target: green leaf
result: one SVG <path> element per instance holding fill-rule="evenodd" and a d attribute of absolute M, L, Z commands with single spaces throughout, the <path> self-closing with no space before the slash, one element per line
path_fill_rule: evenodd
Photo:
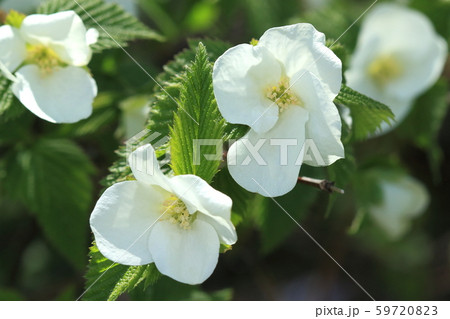
<path fill-rule="evenodd" d="M 414 144 L 428 153 L 431 166 L 435 180 L 439 180 L 441 175 L 439 171 L 442 158 L 442 152 L 439 145 L 438 136 L 449 107 L 447 102 L 448 92 L 448 82 L 442 78 L 429 90 L 417 100 L 408 116 L 397 129 L 399 134 L 413 141 Z"/>
<path fill-rule="evenodd" d="M 116 300 L 122 294 L 132 290 L 142 283 L 145 288 L 156 281 L 160 277 L 160 273 L 155 267 L 154 263 L 141 266 L 127 266 L 118 264 L 113 262 L 102 255 L 94 243 L 90 250 L 90 261 L 86 278 L 85 292 L 82 296 L 83 300 Z"/>
<path fill-rule="evenodd" d="M 13 92 L 11 91 L 11 87 L 13 83 L 5 77 L 0 73 L 0 123 L 4 123 L 15 118 L 21 115 L 25 109 L 21 104 L 14 96 Z"/>
<path fill-rule="evenodd" d="M 353 135 L 356 140 L 363 140 L 378 130 L 383 121 L 391 125 L 391 120 L 394 120 L 394 115 L 389 107 L 366 96 L 344 85 L 342 85 L 340 93 L 335 99 L 335 103 L 341 104 L 349 107 L 353 121 L 352 125 L 353 131 Z"/>
<path fill-rule="evenodd" d="M 87 29 L 94 28 L 99 31 L 99 38 L 97 43 L 91 46 L 94 52 L 99 52 L 103 50 L 108 49 L 126 46 L 128 41 L 139 39 L 145 39 L 162 40 L 162 37 L 154 31 L 150 29 L 118 5 L 113 3 L 106 3 L 102 0 L 48 0 L 41 5 L 38 9 L 38 13 L 43 14 L 49 14 L 67 10 L 73 10 L 81 17 Z"/>
<path fill-rule="evenodd" d="M 6 190 L 11 197 L 24 203 L 31 212 L 35 213 L 38 221 L 45 235 L 57 250 L 78 269 L 82 268 L 86 261 L 86 242 L 88 226 L 88 216 L 92 201 L 92 188 L 91 175 L 94 170 L 92 164 L 80 148 L 69 140 L 59 139 L 40 139 L 27 148 L 8 154 L 6 161 L 6 176 L 3 184 Z"/>
<path fill-rule="evenodd" d="M 193 174 L 199 176 L 209 183 L 217 172 L 222 159 L 222 137 L 224 133 L 225 122 L 221 116 L 215 100 L 212 85 L 212 66 L 208 59 L 206 49 L 203 44 L 199 44 L 195 60 L 188 70 L 182 84 L 178 110 L 174 118 L 174 124 L 170 134 L 171 138 L 170 144 L 171 148 L 172 162 L 171 167 L 176 175 L 187 174 Z"/>
<path fill-rule="evenodd" d="M 229 43 L 218 40 L 204 39 L 192 39 L 188 40 L 189 48 L 185 49 L 176 55 L 173 60 L 168 63 L 164 66 L 164 71 L 156 78 L 158 82 L 162 84 L 163 88 L 156 86 L 155 96 L 151 108 L 148 129 L 159 133 L 164 136 L 168 136 L 170 131 L 170 127 L 173 126 L 173 119 L 178 107 L 177 100 L 180 96 L 181 82 L 188 66 L 195 58 L 195 51 L 200 42 L 206 47 L 209 59 L 213 62 L 231 46 Z"/>

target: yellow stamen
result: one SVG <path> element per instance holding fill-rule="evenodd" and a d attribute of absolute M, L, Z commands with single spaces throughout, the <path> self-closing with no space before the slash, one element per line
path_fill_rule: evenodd
<path fill-rule="evenodd" d="M 171 195 L 164 201 L 161 213 L 165 213 L 159 220 L 166 220 L 174 224 L 178 224 L 181 229 L 187 230 L 191 229 L 191 223 L 196 219 L 196 214 L 191 215 L 187 209 L 186 205 L 179 199 L 175 196 Z"/>
<path fill-rule="evenodd" d="M 287 77 L 282 77 L 277 86 L 269 86 L 266 90 L 265 95 L 268 99 L 272 101 L 278 105 L 281 111 L 282 111 L 291 105 L 298 105 L 302 106 L 303 104 L 300 98 L 295 95 L 290 89 L 289 80 Z"/>
<path fill-rule="evenodd" d="M 379 57 L 372 62 L 369 66 L 367 70 L 368 73 L 377 86 L 382 88 L 403 74 L 403 70 L 402 66 L 396 58 L 391 55 L 385 55 Z"/>
<path fill-rule="evenodd" d="M 51 73 L 56 67 L 60 66 L 64 66 L 64 64 L 60 59 L 56 52 L 52 49 L 43 45 L 27 45 L 27 57 L 25 63 L 30 64 L 34 64 L 38 66 L 44 73 Z"/>

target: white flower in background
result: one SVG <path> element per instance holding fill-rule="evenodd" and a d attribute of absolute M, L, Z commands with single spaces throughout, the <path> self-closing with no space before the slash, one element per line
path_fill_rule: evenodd
<path fill-rule="evenodd" d="M 426 188 L 417 180 L 407 175 L 402 175 L 394 178 L 382 178 L 379 183 L 382 193 L 382 201 L 377 205 L 369 208 L 369 213 L 374 220 L 387 234 L 392 239 L 398 239 L 407 232 L 413 219 L 423 213 L 427 207 L 429 202 L 429 197 Z"/>
<path fill-rule="evenodd" d="M 154 262 L 160 272 L 178 281 L 189 284 L 199 284 L 206 280 L 212 273 L 216 266 L 219 254 L 220 244 L 233 245 L 237 239 L 236 231 L 230 220 L 232 201 L 228 196 L 215 190 L 201 178 L 193 175 L 179 175 L 171 177 L 165 176 L 160 169 L 152 145 L 147 145 L 139 148 L 130 155 L 129 162 L 136 180 L 117 183 L 106 190 L 96 204 L 90 219 L 90 223 L 98 248 L 104 256 L 117 263 L 128 265 L 142 265 Z"/>
<path fill-rule="evenodd" d="M 130 139 L 138 133 L 144 130 L 147 120 L 150 109 L 150 104 L 148 96 L 135 96 L 127 99 L 121 102 L 119 106 L 122 112 L 122 125 L 125 135 L 125 139 Z"/>
<path fill-rule="evenodd" d="M 214 64 L 213 81 L 214 91 L 221 114 L 228 122 L 250 125 L 250 132 L 231 146 L 227 156 L 229 170 L 234 179 L 243 187 L 250 191 L 259 193 L 265 196 L 280 196 L 290 191 L 296 184 L 302 162 L 314 166 L 329 165 L 344 156 L 344 149 L 340 140 L 341 132 L 341 122 L 338 111 L 333 101 L 340 90 L 342 77 L 341 62 L 325 44 L 325 36 L 309 24 L 297 24 L 268 29 L 260 39 L 257 45 L 241 44 L 226 51 Z M 319 158 L 303 158 L 302 151 L 305 139 L 309 139 L 319 152 Z M 253 159 L 249 161 L 253 153 L 249 151 L 249 144 L 254 145 L 264 162 Z"/>
<path fill-rule="evenodd" d="M 444 39 L 436 33 L 429 19 L 421 13 L 396 4 L 381 4 L 369 12 L 362 25 L 355 52 L 352 57 L 350 67 L 345 74 L 348 86 L 362 93 L 391 107 L 397 123 L 401 122 L 408 113 L 415 98 L 434 84 L 442 72 L 447 56 L 447 45 Z M 381 131 L 387 131 L 390 126 L 384 123 Z"/>
<path fill-rule="evenodd" d="M 19 28 L 8 25 L 0 26 L 0 67 L 7 77 L 13 80 L 12 91 L 25 107 L 42 119 L 55 123 L 72 123 L 88 117 L 92 112 L 92 103 L 97 93 L 97 87 L 94 80 L 86 69 L 92 55 L 89 45 L 96 42 L 99 33 L 93 28 L 87 31 L 80 17 L 74 11 L 66 11 L 48 15 L 35 14 L 26 17 Z"/>

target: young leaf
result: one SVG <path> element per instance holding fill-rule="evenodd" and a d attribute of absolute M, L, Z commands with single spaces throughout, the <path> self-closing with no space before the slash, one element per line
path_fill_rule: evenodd
<path fill-rule="evenodd" d="M 94 242 L 90 250 L 90 261 L 88 271 L 86 274 L 85 292 L 82 297 L 83 300 L 95 300 L 99 301 L 104 300 L 114 301 L 122 294 L 132 290 L 142 283 L 147 286 L 154 282 L 159 278 L 160 274 L 153 263 L 141 266 L 128 266 L 117 264 L 108 259 L 101 254 Z"/>
<path fill-rule="evenodd" d="M 108 49 L 126 46 L 128 41 L 139 39 L 145 39 L 162 40 L 162 37 L 154 31 L 150 29 L 118 5 L 113 3 L 106 3 L 102 0 L 48 0 L 41 5 L 38 9 L 38 13 L 43 14 L 49 14 L 67 10 L 73 10 L 80 16 L 87 28 L 96 28 L 99 32 L 99 37 L 98 42 L 91 46 L 95 53 L 103 50 Z"/>
<path fill-rule="evenodd" d="M 353 135 L 356 140 L 361 140 L 366 138 L 371 134 L 375 133 L 380 126 L 382 122 L 391 123 L 391 120 L 394 120 L 394 115 L 389 107 L 366 96 L 358 92 L 353 90 L 345 85 L 342 85 L 340 93 L 335 99 L 335 103 L 341 104 L 349 107 L 353 121 Z"/>
<path fill-rule="evenodd" d="M 94 169 L 91 163 L 80 148 L 68 140 L 39 139 L 31 147 L 8 154 L 7 163 L 7 173 L 5 184 L 9 186 L 6 190 L 11 197 L 24 203 L 31 212 L 35 213 L 45 235 L 55 248 L 77 268 L 81 269 L 85 263 L 86 250 L 85 252 L 88 224 L 88 217 L 89 209 L 92 203 L 92 188 L 91 175 Z"/>
<path fill-rule="evenodd" d="M 182 84 L 178 110 L 174 118 L 174 124 L 171 130 L 171 141 L 172 169 L 176 175 L 183 174 L 193 174 L 202 177 L 205 181 L 210 182 L 216 173 L 222 158 L 222 137 L 224 133 L 225 122 L 221 116 L 215 100 L 212 85 L 212 66 L 208 59 L 206 49 L 203 44 L 199 44 L 195 60 L 188 70 Z"/>

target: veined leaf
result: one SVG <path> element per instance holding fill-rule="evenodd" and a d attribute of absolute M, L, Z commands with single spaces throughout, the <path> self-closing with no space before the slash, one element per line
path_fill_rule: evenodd
<path fill-rule="evenodd" d="M 49 14 L 67 10 L 73 10 L 80 16 L 87 28 L 96 28 L 99 32 L 99 38 L 97 43 L 91 46 L 96 53 L 102 50 L 126 46 L 128 41 L 139 39 L 146 39 L 163 40 L 160 35 L 146 26 L 118 5 L 113 3 L 106 3 L 102 0 L 48 0 L 41 5 L 38 9 L 38 13 L 43 14 Z"/>
<path fill-rule="evenodd" d="M 101 254 L 94 242 L 90 250 L 90 261 L 88 271 L 86 275 L 86 279 L 85 292 L 82 297 L 83 300 L 108 300 L 110 301 L 115 300 L 122 294 L 130 291 L 142 283 L 146 287 L 154 282 L 159 278 L 160 274 L 153 263 L 141 266 L 128 266 L 117 264 L 108 259 Z"/>
<path fill-rule="evenodd" d="M 335 99 L 335 103 L 341 104 L 349 107 L 353 121 L 352 125 L 353 135 L 356 140 L 361 140 L 366 138 L 371 134 L 375 133 L 379 129 L 382 122 L 391 123 L 391 120 L 394 120 L 394 115 L 389 107 L 366 96 L 344 85 L 342 85 L 340 93 Z"/>
<path fill-rule="evenodd" d="M 92 165 L 81 149 L 69 140 L 59 139 L 40 139 L 29 148 L 8 154 L 5 182 L 8 187 L 7 191 L 11 197 L 22 202 L 31 212 L 35 213 L 45 235 L 54 247 L 77 268 L 81 269 L 85 263 L 89 209 L 92 202 L 92 188 L 91 175 L 94 169 Z"/>
<path fill-rule="evenodd" d="M 171 139 L 170 143 L 172 159 L 171 167 L 176 175 L 185 174 L 193 174 L 199 176 L 209 183 L 218 170 L 222 157 L 222 138 L 224 134 L 225 121 L 221 116 L 215 100 L 212 85 L 212 66 L 209 61 L 205 47 L 200 42 L 195 59 L 195 60 L 188 70 L 182 84 L 179 102 L 179 107 L 175 115 L 173 128 L 171 130 Z"/>

